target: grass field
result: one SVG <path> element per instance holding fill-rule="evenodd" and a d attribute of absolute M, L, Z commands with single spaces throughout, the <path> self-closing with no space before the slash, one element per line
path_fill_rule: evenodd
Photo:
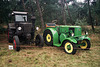
<path fill-rule="evenodd" d="M 79 49 L 78 49 L 76 54 L 74 55 L 70 55 L 65 53 L 63 49 L 64 48 L 52 47 L 46 47 L 46 46 L 42 48 L 36 47 L 30 47 L 22 48 L 20 52 L 16 52 L 13 50 L 8 50 L 8 46 L 9 44 L 7 42 L 7 38 L 5 37 L 8 37 L 4 34 L 5 35 L 0 35 L 0 67 L 100 67 L 100 34 L 98 33 L 96 34 L 89 34 L 89 36 L 91 39 L 91 45 L 92 45 L 90 50 L 85 50 L 87 51 Z"/>

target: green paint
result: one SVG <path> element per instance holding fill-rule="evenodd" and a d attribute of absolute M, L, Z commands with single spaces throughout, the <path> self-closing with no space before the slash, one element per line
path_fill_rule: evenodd
<path fill-rule="evenodd" d="M 68 50 L 71 50 L 71 46 L 69 44 L 67 47 Z"/>
<path fill-rule="evenodd" d="M 47 29 L 50 30 L 52 32 L 53 40 L 53 45 L 58 46 L 56 45 L 55 44 L 59 43 L 58 36 L 59 38 L 58 33 L 55 28 L 46 28 L 47 31 Z"/>
<path fill-rule="evenodd" d="M 66 40 L 74 43 L 77 43 L 77 40 L 71 37 L 63 39 L 61 43 L 62 43 Z"/>
<path fill-rule="evenodd" d="M 65 40 L 67 36 L 68 35 L 66 35 L 63 33 L 61 33 L 60 38 L 60 42 L 62 42 L 63 38 Z"/>

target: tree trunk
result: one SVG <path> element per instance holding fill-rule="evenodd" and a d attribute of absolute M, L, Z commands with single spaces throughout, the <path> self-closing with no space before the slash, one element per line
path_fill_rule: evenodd
<path fill-rule="evenodd" d="M 39 3 L 39 2 L 40 1 L 36 0 L 36 2 L 39 13 L 41 21 L 41 22 L 42 32 L 44 28 L 44 22 L 41 9 Z"/>
<path fill-rule="evenodd" d="M 91 3 L 89 1 L 91 0 L 88 0 L 88 4 L 89 14 L 89 21 L 91 24 L 91 25 L 93 32 L 95 32 L 94 25 L 92 21 L 91 11 L 89 3 Z"/>
<path fill-rule="evenodd" d="M 24 5 L 24 0 L 22 0 L 24 11 L 26 11 L 25 4 Z"/>
<path fill-rule="evenodd" d="M 62 11 L 63 21 L 64 25 L 66 25 L 66 19 L 65 8 L 64 0 L 61 0 Z"/>
<path fill-rule="evenodd" d="M 73 23 L 72 20 L 72 18 L 70 14 L 69 8 L 67 3 L 66 1 L 67 11 L 68 9 L 68 14 L 72 23 Z"/>
<path fill-rule="evenodd" d="M 33 1 L 29 0 L 30 7 L 30 11 L 32 12 L 29 12 L 33 15 L 31 16 L 36 16 L 34 14 L 34 10 L 32 6 L 32 3 L 31 2 Z"/>

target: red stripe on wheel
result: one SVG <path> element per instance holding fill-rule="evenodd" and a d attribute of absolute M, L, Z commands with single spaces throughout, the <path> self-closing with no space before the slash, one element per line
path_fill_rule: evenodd
<path fill-rule="evenodd" d="M 8 32 L 8 40 L 9 38 L 9 30 Z"/>
<path fill-rule="evenodd" d="M 14 46 L 15 44 L 14 48 L 16 49 L 16 42 L 14 38 Z"/>

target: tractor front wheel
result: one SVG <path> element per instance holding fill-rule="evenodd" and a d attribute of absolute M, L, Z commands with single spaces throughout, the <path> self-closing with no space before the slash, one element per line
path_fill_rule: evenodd
<path fill-rule="evenodd" d="M 73 43 L 69 41 L 65 41 L 64 44 L 64 51 L 68 54 L 75 54 L 77 50 L 76 47 L 77 46 Z"/>
<path fill-rule="evenodd" d="M 13 46 L 16 51 L 20 51 L 20 44 L 19 37 L 18 36 L 14 36 L 13 39 Z"/>
<path fill-rule="evenodd" d="M 80 47 L 81 49 L 88 50 L 90 49 L 91 45 L 89 40 L 84 40 L 80 43 L 82 44 Z"/>
<path fill-rule="evenodd" d="M 36 37 L 35 41 L 36 45 L 36 46 L 43 47 L 44 43 L 44 40 L 42 36 L 38 34 Z"/>

